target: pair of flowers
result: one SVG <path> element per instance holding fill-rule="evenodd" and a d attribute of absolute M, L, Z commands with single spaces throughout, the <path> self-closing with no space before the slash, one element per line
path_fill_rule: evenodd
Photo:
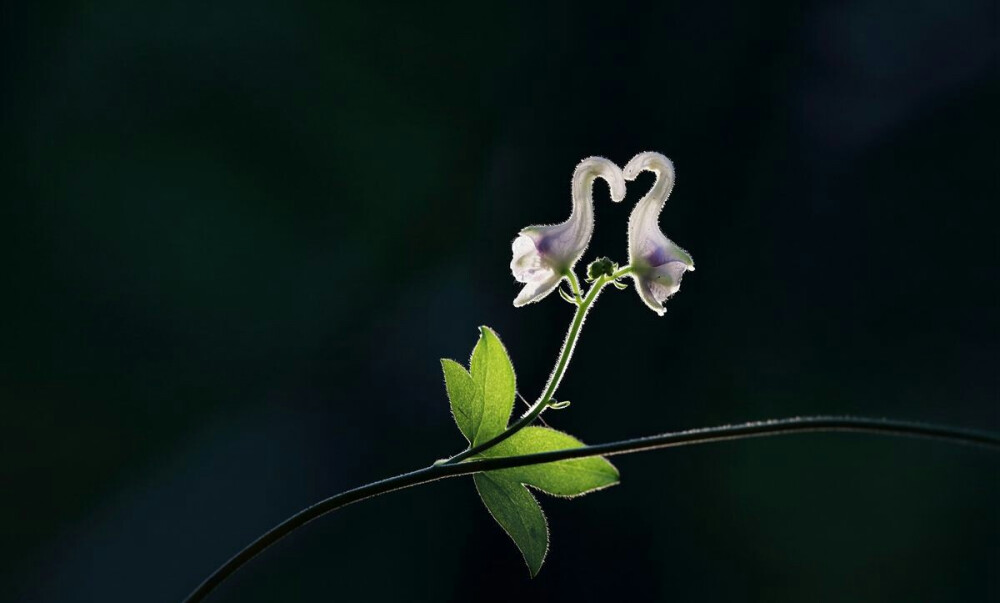
<path fill-rule="evenodd" d="M 623 169 L 603 157 L 590 157 L 580 162 L 575 170 L 572 182 L 572 211 L 568 221 L 555 225 L 538 225 L 524 228 L 513 242 L 511 269 L 516 280 L 526 284 L 514 301 L 516 308 L 536 302 L 550 294 L 564 278 L 569 279 L 575 265 L 587 248 L 594 229 L 594 215 L 592 190 L 595 179 L 602 178 L 609 184 L 612 201 L 619 202 L 625 198 L 626 180 L 633 181 L 642 171 L 652 171 L 656 176 L 656 181 L 648 193 L 639 201 L 630 215 L 628 229 L 629 265 L 624 272 L 633 279 L 638 293 L 645 304 L 661 316 L 666 311 L 662 303 L 679 290 L 683 273 L 695 270 L 693 261 L 689 254 L 667 238 L 659 228 L 658 217 L 673 187 L 675 178 L 672 162 L 660 153 L 642 152 L 632 158 Z"/>

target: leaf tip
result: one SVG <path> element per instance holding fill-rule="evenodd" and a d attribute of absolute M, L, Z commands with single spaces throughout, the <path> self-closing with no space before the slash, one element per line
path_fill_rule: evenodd
<path fill-rule="evenodd" d="M 495 331 L 491 327 L 484 325 L 478 327 L 480 335 L 480 338 L 490 338 L 499 339 L 499 338 Z"/>
<path fill-rule="evenodd" d="M 538 562 L 537 566 L 533 566 L 530 562 L 527 565 L 529 573 L 529 577 L 532 579 L 536 578 L 541 568 L 544 563 L 544 558 Z"/>

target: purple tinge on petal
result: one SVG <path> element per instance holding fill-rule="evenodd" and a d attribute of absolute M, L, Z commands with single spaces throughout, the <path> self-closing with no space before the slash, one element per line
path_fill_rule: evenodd
<path fill-rule="evenodd" d="M 689 256 L 682 250 L 668 241 L 666 245 L 658 245 L 649 253 L 644 256 L 645 268 L 638 271 L 635 276 L 638 291 L 645 304 L 661 315 L 666 311 L 662 304 L 680 289 L 681 280 L 685 272 L 694 269 Z"/>
<path fill-rule="evenodd" d="M 559 224 L 541 228 L 532 235 L 537 250 L 542 254 L 550 257 L 551 261 L 557 264 L 570 263 L 582 252 L 588 241 L 581 239 L 580 225 L 570 221 Z"/>
<path fill-rule="evenodd" d="M 554 237 L 550 235 L 541 235 L 535 242 L 535 247 L 539 253 L 544 254 L 548 252 L 551 248 Z"/>
<path fill-rule="evenodd" d="M 585 248 L 588 241 L 580 238 L 579 226 L 571 221 L 556 225 L 531 227 L 523 230 L 516 241 L 515 246 L 520 239 L 520 250 L 528 250 L 528 240 L 532 244 L 531 252 L 538 256 L 541 263 L 560 272 L 577 261 Z M 515 254 L 519 253 L 516 248 Z"/>
<path fill-rule="evenodd" d="M 658 267 L 671 262 L 679 262 L 687 268 L 684 258 L 672 251 L 677 246 L 656 245 L 650 253 L 645 256 L 645 261 L 652 267 Z"/>

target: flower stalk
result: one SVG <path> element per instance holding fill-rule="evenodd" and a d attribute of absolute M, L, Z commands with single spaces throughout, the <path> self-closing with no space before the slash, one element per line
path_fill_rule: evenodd
<path fill-rule="evenodd" d="M 618 278 L 629 273 L 631 269 L 627 267 L 610 276 L 601 275 L 594 283 L 579 303 L 562 347 L 554 369 L 549 378 L 543 394 L 520 418 L 495 437 L 449 458 L 439 461 L 437 465 L 449 465 L 462 462 L 502 442 L 533 422 L 548 408 L 567 369 L 587 315 L 603 288 Z M 566 277 L 574 288 L 574 292 L 579 299 L 579 286 L 575 275 L 570 269 Z"/>

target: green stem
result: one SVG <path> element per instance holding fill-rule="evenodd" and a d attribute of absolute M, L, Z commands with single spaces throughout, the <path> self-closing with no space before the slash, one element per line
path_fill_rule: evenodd
<path fill-rule="evenodd" d="M 473 446 L 454 456 L 437 463 L 440 465 L 450 465 L 459 463 L 507 439 L 534 421 L 548 406 L 565 372 L 573 352 L 587 314 L 603 287 L 612 281 L 613 277 L 601 276 L 594 283 L 578 307 L 563 345 L 555 368 L 550 376 L 542 397 L 533 404 L 524 415 L 498 435 L 478 445 Z"/>
<path fill-rule="evenodd" d="M 581 296 L 581 291 L 578 279 L 575 273 L 572 269 L 568 269 L 564 275 L 569 282 L 571 287 L 572 292 L 578 303 L 580 302 Z"/>
<path fill-rule="evenodd" d="M 219 585 L 253 558 L 290 533 L 325 514 L 356 502 L 390 492 L 446 478 L 477 473 L 483 471 L 525 466 L 584 457 L 617 455 L 675 447 L 760 437 L 813 432 L 857 432 L 891 436 L 902 436 L 947 441 L 953 443 L 978 446 L 993 450 L 1000 450 L 1000 438 L 997 434 L 915 422 L 854 417 L 816 416 L 772 420 L 683 431 L 602 444 L 527 455 L 474 460 L 465 463 L 445 465 L 439 464 L 365 485 L 327 498 L 293 515 L 261 536 L 217 569 L 188 596 L 185 603 L 195 603 L 203 600 Z"/>
<path fill-rule="evenodd" d="M 632 273 L 634 270 L 633 266 L 629 265 L 619 270 L 610 276 L 608 280 L 613 281 Z"/>

